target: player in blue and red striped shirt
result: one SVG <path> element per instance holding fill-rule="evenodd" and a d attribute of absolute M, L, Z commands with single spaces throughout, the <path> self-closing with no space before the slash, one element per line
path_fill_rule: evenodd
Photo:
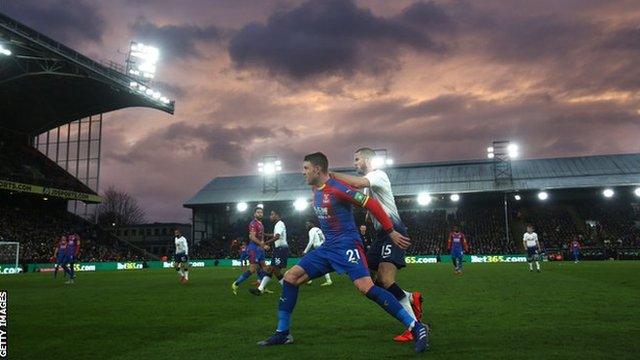
<path fill-rule="evenodd" d="M 581 246 L 579 240 L 579 236 L 575 236 L 570 245 L 571 250 L 574 261 L 574 263 L 578 263 L 579 261 L 580 252 Z"/>
<path fill-rule="evenodd" d="M 63 268 L 70 278 L 64 283 L 69 284 L 73 284 L 76 278 L 74 266 L 77 258 L 80 251 L 80 239 L 79 235 L 74 232 L 72 232 L 67 235 L 67 240 L 66 255 L 64 259 L 65 266 Z"/>
<path fill-rule="evenodd" d="M 462 274 L 463 261 L 463 257 L 464 253 L 469 251 L 469 247 L 464 234 L 459 230 L 457 226 L 454 226 L 452 231 L 450 232 L 449 237 L 447 244 L 447 248 L 451 253 L 452 262 L 454 267 L 454 273 L 458 275 Z"/>
<path fill-rule="evenodd" d="M 248 260 L 250 265 L 249 270 L 244 271 L 231 285 L 232 291 L 237 296 L 237 291 L 240 284 L 249 278 L 252 274 L 256 274 L 260 281 L 266 274 L 265 251 L 268 247 L 264 240 L 264 227 L 262 222 L 264 211 L 261 207 L 256 207 L 254 211 L 254 218 L 250 223 L 248 228 L 249 232 L 249 241 L 247 247 Z"/>
<path fill-rule="evenodd" d="M 395 242 L 406 248 L 410 245 L 409 239 L 393 229 L 393 223 L 378 201 L 365 195 L 330 177 L 328 171 L 328 160 L 323 153 L 315 153 L 305 156 L 303 166 L 303 172 L 307 182 L 314 190 L 313 202 L 314 208 L 326 240 L 318 249 L 305 255 L 299 263 L 286 272 L 279 304 L 277 329 L 275 335 L 257 344 L 262 346 L 288 344 L 293 343 L 293 338 L 289 333 L 291 315 L 296 304 L 299 285 L 330 272 L 347 273 L 357 289 L 401 322 L 414 333 L 415 352 L 422 352 L 428 348 L 428 328 L 408 313 L 390 292 L 374 284 L 369 272 L 365 255 L 353 215 L 353 205 L 366 209 L 379 221 L 383 228 Z"/>
<path fill-rule="evenodd" d="M 54 278 L 57 278 L 57 273 L 59 268 L 66 268 L 65 260 L 66 256 L 67 240 L 66 236 L 62 235 L 60 239 L 54 250 L 54 254 L 53 257 L 55 262 L 54 271 Z M 65 269 L 65 273 L 67 272 Z"/>

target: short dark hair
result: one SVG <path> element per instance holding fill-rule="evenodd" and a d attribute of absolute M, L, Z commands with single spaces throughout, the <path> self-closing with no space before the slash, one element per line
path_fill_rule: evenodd
<path fill-rule="evenodd" d="M 253 213 L 255 214 L 258 210 L 263 210 L 264 212 L 264 208 L 259 206 L 256 206 L 254 209 Z"/>
<path fill-rule="evenodd" d="M 270 211 L 272 212 L 279 216 L 281 215 L 279 210 L 273 209 Z"/>
<path fill-rule="evenodd" d="M 328 173 L 328 160 L 326 156 L 321 152 L 317 152 L 315 153 L 309 154 L 304 157 L 304 161 L 309 161 L 312 165 L 316 166 L 320 166 L 321 170 L 326 173 L 327 171 Z"/>
<path fill-rule="evenodd" d="M 359 149 L 355 151 L 355 153 L 359 153 L 366 159 L 370 159 L 376 156 L 376 154 L 374 150 L 370 148 L 366 147 L 362 147 L 364 148 L 359 148 Z"/>

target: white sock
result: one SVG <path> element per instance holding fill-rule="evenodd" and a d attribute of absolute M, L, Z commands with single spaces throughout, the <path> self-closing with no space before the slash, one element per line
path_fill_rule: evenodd
<path fill-rule="evenodd" d="M 283 278 L 279 280 L 280 285 L 283 286 L 284 280 L 284 278 Z"/>
<path fill-rule="evenodd" d="M 184 276 L 184 273 L 182 269 L 179 269 L 179 273 L 181 277 Z"/>
<path fill-rule="evenodd" d="M 264 276 L 261 281 L 260 285 L 259 285 L 258 289 L 262 292 L 268 283 L 271 279 L 271 277 L 269 276 Z"/>
<path fill-rule="evenodd" d="M 540 265 L 538 261 L 536 261 L 536 266 L 537 270 L 540 270 Z"/>
<path fill-rule="evenodd" d="M 406 292 L 408 291 L 403 290 L 405 294 L 408 299 L 412 299 L 413 294 L 410 292 Z"/>
<path fill-rule="evenodd" d="M 327 273 L 327 274 L 324 275 L 325 279 L 326 282 L 331 283 L 332 281 L 330 276 L 331 275 Z"/>
<path fill-rule="evenodd" d="M 399 301 L 405 310 L 415 319 L 416 319 L 416 317 L 411 305 L 407 296 L 406 296 L 401 300 Z"/>
<path fill-rule="evenodd" d="M 188 270 L 186 270 L 182 273 L 184 273 L 184 276 L 187 281 L 189 278 L 189 274 Z"/>
<path fill-rule="evenodd" d="M 533 263 L 529 263 L 528 265 L 529 265 L 530 270 L 533 270 Z"/>

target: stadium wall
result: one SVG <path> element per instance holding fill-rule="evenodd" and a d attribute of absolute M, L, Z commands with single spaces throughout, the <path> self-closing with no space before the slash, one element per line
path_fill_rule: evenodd
<path fill-rule="evenodd" d="M 111 271 L 153 269 L 172 268 L 174 264 L 169 261 L 137 261 L 133 262 L 85 262 L 75 264 L 75 271 L 82 272 Z M 506 254 L 504 255 L 464 255 L 464 261 L 471 263 L 525 262 L 527 258 L 521 254 Z M 216 267 L 241 267 L 240 261 L 236 259 L 205 259 L 203 260 L 194 260 L 189 262 L 191 268 Z M 451 263 L 451 257 L 447 255 L 440 256 L 432 255 L 417 255 L 405 257 L 407 264 L 432 264 L 440 262 Z M 52 272 L 54 269 L 54 263 L 34 263 L 26 265 L 26 272 Z M 13 274 L 23 272 L 22 268 L 16 271 L 14 264 L 0 264 L 0 274 Z M 297 264 L 300 258 L 289 258 L 289 266 Z M 266 264 L 270 264 L 269 260 Z"/>

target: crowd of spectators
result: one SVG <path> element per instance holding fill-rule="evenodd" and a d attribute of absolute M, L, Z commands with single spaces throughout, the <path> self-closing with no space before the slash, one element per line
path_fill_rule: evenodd
<path fill-rule="evenodd" d="M 581 232 L 578 228 L 578 224 L 575 218 L 572 217 L 567 206 L 559 205 L 549 205 L 544 207 L 528 207 L 517 212 L 514 219 L 525 225 L 530 223 L 534 226 L 535 231 L 538 235 L 539 239 L 546 248 L 562 248 L 568 246 L 568 244 L 575 236 L 579 236 Z"/>
<path fill-rule="evenodd" d="M 481 206 L 467 205 L 444 210 L 425 210 L 411 209 L 401 210 L 401 216 L 408 229 L 412 244 L 407 255 L 428 254 L 446 254 L 448 235 L 454 225 L 460 228 L 469 243 L 469 254 L 498 254 L 522 252 L 521 236 L 518 228 L 530 223 L 534 225 L 544 248 L 566 249 L 571 239 L 578 238 L 583 247 L 606 248 L 640 247 L 640 207 L 629 203 L 609 204 L 605 207 L 588 206 L 578 202 L 571 204 L 558 204 L 541 207 L 532 206 L 514 209 L 510 216 L 512 231 L 507 242 L 503 209 L 499 204 L 492 206 Z M 6 241 L 18 241 L 21 245 L 21 262 L 49 262 L 59 238 L 64 234 L 77 233 L 81 239 L 81 251 L 78 259 L 85 262 L 102 261 L 136 261 L 151 260 L 152 255 L 148 256 L 120 241 L 111 234 L 102 230 L 91 223 L 56 206 L 29 206 L 28 202 L 0 203 L 0 236 Z M 190 258 L 195 259 L 210 259 L 237 258 L 243 241 L 247 240 L 246 225 L 249 220 L 243 219 L 235 222 L 233 232 L 194 244 L 191 240 Z M 308 240 L 305 223 L 309 218 L 292 212 L 288 213 L 283 211 L 288 233 L 288 241 L 292 256 L 301 256 Z M 265 233 L 271 233 L 273 226 L 265 213 Z M 374 238 L 372 225 L 368 224 L 368 238 Z M 364 222 L 363 214 L 356 214 L 358 225 Z M 167 246 L 167 252 L 173 251 L 173 246 Z M 154 254 L 160 256 L 173 254 Z"/>
<path fill-rule="evenodd" d="M 14 202 L 0 202 L 0 237 L 5 241 L 20 242 L 20 261 L 24 263 L 36 263 L 49 262 L 61 236 L 72 233 L 79 235 L 81 242 L 79 259 L 86 262 L 101 261 L 142 260 L 143 256 L 137 251 L 121 244 L 107 232 L 103 231 L 91 223 L 57 206 L 30 206 L 28 201 Z M 3 254 L 0 262 L 11 262 L 13 254 Z"/>

